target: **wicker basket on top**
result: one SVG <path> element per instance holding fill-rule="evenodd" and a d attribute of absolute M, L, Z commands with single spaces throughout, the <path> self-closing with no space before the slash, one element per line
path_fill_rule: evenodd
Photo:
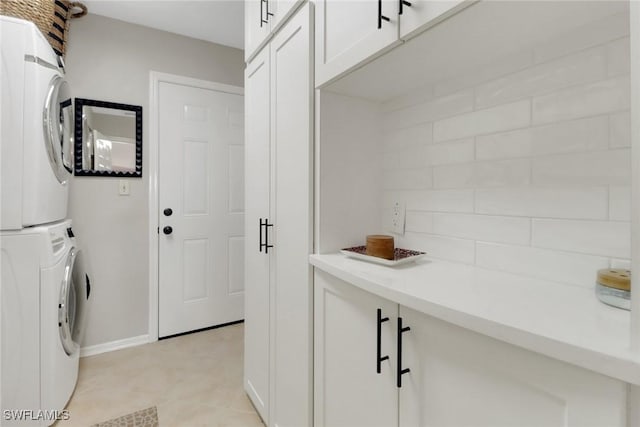
<path fill-rule="evenodd" d="M 70 20 L 74 18 L 78 18 L 87 14 L 87 8 L 83 3 L 66 0 L 0 0 L 0 14 L 30 21 L 36 24 L 36 25 L 47 39 L 53 48 L 57 55 L 64 56 L 67 38 L 69 30 Z"/>

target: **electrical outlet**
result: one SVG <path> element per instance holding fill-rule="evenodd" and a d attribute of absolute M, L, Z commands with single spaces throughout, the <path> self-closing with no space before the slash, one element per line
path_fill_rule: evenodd
<path fill-rule="evenodd" d="M 119 195 L 130 195 L 130 190 L 129 181 L 127 180 L 119 180 Z"/>
<path fill-rule="evenodd" d="M 395 201 L 392 206 L 391 225 L 391 231 L 397 234 L 404 235 L 405 227 L 405 203 L 400 201 Z"/>

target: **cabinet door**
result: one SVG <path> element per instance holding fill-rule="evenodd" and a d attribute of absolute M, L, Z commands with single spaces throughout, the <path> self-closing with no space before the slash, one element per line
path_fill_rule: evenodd
<path fill-rule="evenodd" d="M 245 20 L 245 61 L 249 61 L 259 48 L 262 43 L 266 40 L 270 30 L 270 24 L 266 9 L 266 1 L 260 0 L 245 0 L 245 10 L 244 14 Z"/>
<path fill-rule="evenodd" d="M 269 12 L 274 14 L 269 18 L 272 30 L 277 31 L 277 29 L 295 10 L 298 5 L 304 1 L 302 0 L 269 0 L 268 3 L 269 8 Z"/>
<path fill-rule="evenodd" d="M 398 306 L 316 269 L 314 279 L 314 302 L 315 312 L 314 333 L 315 338 L 314 353 L 314 364 L 315 427 L 392 427 L 398 424 L 398 393 L 395 382 L 395 329 Z M 381 374 L 377 374 L 377 343 L 378 309 L 382 309 L 382 316 L 390 319 L 381 324 L 381 355 L 388 355 L 389 359 L 381 363 Z"/>
<path fill-rule="evenodd" d="M 272 117 L 271 138 L 272 174 L 272 216 L 274 225 L 272 229 L 274 267 L 271 301 L 273 322 L 271 348 L 272 397 L 270 425 L 282 427 L 302 427 L 312 425 L 312 316 L 311 269 L 308 260 L 312 245 L 312 166 L 312 76 L 311 19 L 310 6 L 306 5 L 297 12 L 276 35 L 270 44 L 271 56 Z"/>
<path fill-rule="evenodd" d="M 400 317 L 411 330 L 403 334 L 403 367 L 412 370 L 403 376 L 400 392 L 400 426 L 464 426 L 485 427 L 621 426 L 625 424 L 626 385 L 621 382 L 475 333 L 435 319 L 404 307 L 400 307 Z"/>
<path fill-rule="evenodd" d="M 270 84 L 269 51 L 268 46 L 249 64 L 245 72 L 245 234 L 245 322 L 244 387 L 264 421 L 268 424 L 269 392 L 269 334 L 270 256 L 260 249 L 260 218 L 269 218 L 270 202 L 269 198 L 270 186 Z"/>
<path fill-rule="evenodd" d="M 469 0 L 410 0 L 411 6 L 402 5 L 402 14 L 400 18 L 400 37 L 403 39 L 407 38 L 434 25 L 459 10 L 473 3 L 473 1 Z"/>
<path fill-rule="evenodd" d="M 316 5 L 316 73 L 315 80 L 316 88 L 342 73 L 400 43 L 398 37 L 399 33 L 397 0 L 317 0 Z M 389 22 L 382 20 L 379 29 L 379 5 L 381 9 L 381 14 L 389 18 Z"/>

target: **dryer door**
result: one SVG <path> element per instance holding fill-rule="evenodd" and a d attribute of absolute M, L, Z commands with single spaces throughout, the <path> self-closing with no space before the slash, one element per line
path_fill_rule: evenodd
<path fill-rule="evenodd" d="M 78 351 L 84 334 L 84 330 L 86 322 L 86 316 L 91 288 L 90 279 L 85 268 L 82 251 L 74 247 L 70 250 L 66 263 L 64 276 L 60 292 L 59 299 L 58 320 L 60 339 L 65 352 L 70 355 Z"/>
<path fill-rule="evenodd" d="M 73 108 L 71 95 L 69 85 L 61 76 L 57 76 L 52 79 L 45 103 L 44 112 L 44 136 L 45 144 L 51 166 L 56 177 L 60 183 L 64 183 L 72 170 L 73 138 Z"/>

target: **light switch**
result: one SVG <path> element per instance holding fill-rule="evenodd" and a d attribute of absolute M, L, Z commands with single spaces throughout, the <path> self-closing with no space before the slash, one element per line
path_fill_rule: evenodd
<path fill-rule="evenodd" d="M 129 182 L 128 180 L 119 180 L 119 195 L 123 196 L 124 195 L 130 195 L 130 191 Z"/>

